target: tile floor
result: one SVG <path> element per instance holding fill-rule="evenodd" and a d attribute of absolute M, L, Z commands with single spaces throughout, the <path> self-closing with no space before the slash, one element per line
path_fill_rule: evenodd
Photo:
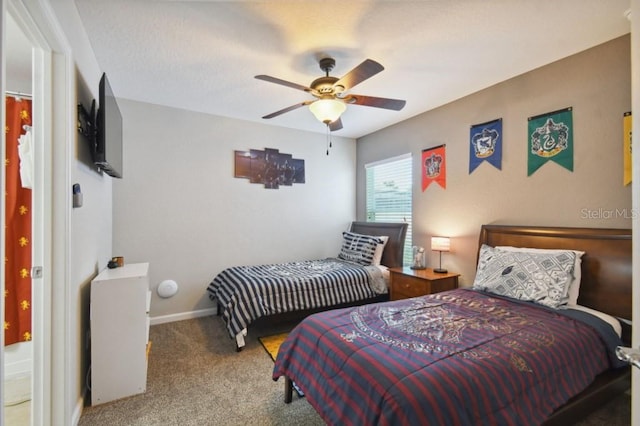
<path fill-rule="evenodd" d="M 9 426 L 29 426 L 30 422 L 31 400 L 30 402 L 31 390 L 30 375 L 25 375 L 5 380 L 4 389 L 5 402 L 4 411 L 4 423 L 0 418 L 0 423 Z"/>

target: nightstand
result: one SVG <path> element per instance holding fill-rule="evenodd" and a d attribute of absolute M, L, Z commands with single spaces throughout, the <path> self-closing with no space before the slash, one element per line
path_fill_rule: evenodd
<path fill-rule="evenodd" d="M 396 300 L 415 297 L 458 288 L 458 278 L 460 274 L 454 273 L 435 273 L 432 268 L 420 270 L 414 270 L 407 266 L 402 268 L 393 268 L 389 269 L 391 278 L 390 291 L 390 300 Z"/>

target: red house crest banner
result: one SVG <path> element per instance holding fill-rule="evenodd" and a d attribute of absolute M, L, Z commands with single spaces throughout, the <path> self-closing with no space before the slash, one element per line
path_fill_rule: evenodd
<path fill-rule="evenodd" d="M 446 145 L 443 144 L 432 148 L 424 149 L 422 152 L 422 191 L 424 192 L 429 185 L 433 182 L 437 182 L 442 188 L 446 188 Z"/>

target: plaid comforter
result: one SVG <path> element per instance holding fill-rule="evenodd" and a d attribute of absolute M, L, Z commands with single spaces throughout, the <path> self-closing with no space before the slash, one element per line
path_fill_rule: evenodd
<path fill-rule="evenodd" d="M 254 266 L 243 266 L 227 268 L 218 274 L 209 285 L 207 290 L 212 300 L 217 300 L 231 337 L 235 337 L 256 319 L 273 314 L 325 307 L 372 298 L 378 294 L 387 292 L 387 286 L 380 270 L 374 266 L 364 266 L 332 258 L 327 259 Z"/>
<path fill-rule="evenodd" d="M 516 302 L 468 289 L 460 289 L 422 297 L 336 310 L 310 316 L 294 329 L 281 347 L 273 371 L 273 380 L 285 375 L 301 388 L 309 402 L 329 425 L 515 425 L 540 424 L 558 407 L 587 386 L 597 374 L 612 367 L 610 356 L 613 352 L 594 327 L 556 311 Z M 609 342 L 620 342 L 611 326 L 601 324 Z"/>

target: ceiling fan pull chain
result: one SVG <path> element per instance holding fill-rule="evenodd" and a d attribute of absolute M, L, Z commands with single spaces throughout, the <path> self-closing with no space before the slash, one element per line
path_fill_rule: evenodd
<path fill-rule="evenodd" d="M 326 154 L 328 157 L 329 153 L 329 149 L 331 146 L 330 133 L 330 129 L 329 124 L 326 124 L 326 130 L 327 148 Z"/>

